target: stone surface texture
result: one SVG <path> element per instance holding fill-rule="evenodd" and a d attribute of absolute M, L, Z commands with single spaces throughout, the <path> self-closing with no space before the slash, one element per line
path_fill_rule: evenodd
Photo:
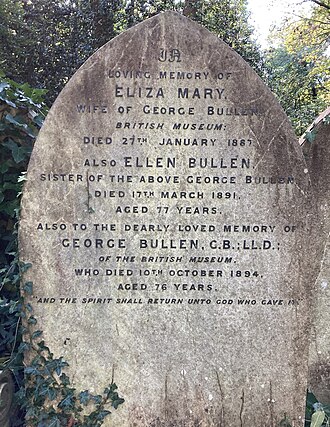
<path fill-rule="evenodd" d="M 321 220 L 323 238 L 326 242 L 322 258 L 320 264 L 320 271 L 315 284 L 314 297 L 314 314 L 312 317 L 312 328 L 309 367 L 310 365 L 309 384 L 311 389 L 318 399 L 323 403 L 330 404 L 330 332 L 329 328 L 330 322 L 330 251 L 329 244 L 330 222 L 330 212 L 329 208 L 330 198 L 330 107 L 319 116 L 300 140 L 306 160 L 313 188 L 315 195 L 316 205 L 319 210 L 319 217 Z"/>
<path fill-rule="evenodd" d="M 317 267 L 314 262 L 320 255 L 320 239 L 315 238 L 317 219 L 310 193 L 310 183 L 301 150 L 286 116 L 272 94 L 242 58 L 210 32 L 179 14 L 166 12 L 132 28 L 101 48 L 74 75 L 55 102 L 41 131 L 30 162 L 23 198 L 20 231 L 21 260 L 33 263 L 25 278 L 34 282 L 32 303 L 46 342 L 57 356 L 63 355 L 70 364 L 69 373 L 77 389 L 100 392 L 113 378 L 126 402 L 106 420 L 105 426 L 119 427 L 276 427 L 286 418 L 295 427 L 303 425 L 307 381 L 309 314 Z"/>

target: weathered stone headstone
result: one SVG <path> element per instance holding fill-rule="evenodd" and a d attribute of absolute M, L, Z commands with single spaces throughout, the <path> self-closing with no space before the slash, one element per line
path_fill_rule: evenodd
<path fill-rule="evenodd" d="M 317 224 L 309 199 L 309 182 L 301 151 L 287 118 L 271 93 L 243 59 L 215 36 L 179 14 L 167 12 L 134 27 L 104 46 L 85 63 L 69 82 L 50 111 L 32 155 L 23 200 L 20 236 L 22 259 L 33 264 L 26 277 L 34 282 L 33 305 L 47 343 L 58 356 L 63 355 L 71 365 L 69 371 L 77 388 L 98 392 L 114 379 L 125 402 L 106 422 L 107 426 L 173 426 L 272 427 L 289 418 L 293 426 L 303 426 L 307 374 L 310 291 L 315 279 L 312 260 L 317 256 L 317 243 L 310 226 Z"/>
<path fill-rule="evenodd" d="M 330 282 L 330 251 L 329 244 L 330 222 L 330 138 L 330 108 L 327 108 L 315 121 L 300 140 L 305 156 L 315 195 L 316 206 L 319 210 L 319 218 L 321 219 L 322 231 L 326 243 L 321 261 L 319 262 L 320 270 L 319 274 L 315 283 L 314 298 L 314 313 L 312 317 L 312 327 L 309 368 L 310 372 L 309 378 L 309 382 L 311 389 L 320 401 L 324 403 L 330 403 Z"/>

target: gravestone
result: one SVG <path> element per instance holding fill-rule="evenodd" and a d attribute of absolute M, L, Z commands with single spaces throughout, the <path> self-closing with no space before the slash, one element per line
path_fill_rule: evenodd
<path fill-rule="evenodd" d="M 3 427 L 10 427 L 10 418 L 13 413 L 13 401 L 15 388 L 10 371 L 0 371 L 0 425 Z"/>
<path fill-rule="evenodd" d="M 314 310 L 311 339 L 309 369 L 309 382 L 311 390 L 322 403 L 330 404 L 330 288 L 329 280 L 330 278 L 330 250 L 329 246 L 330 220 L 330 213 L 329 209 L 330 197 L 330 108 L 327 108 L 315 121 L 303 136 L 300 141 L 305 157 L 315 195 L 316 205 L 319 210 L 319 216 L 321 220 L 323 237 L 326 243 L 320 264 L 320 271 L 315 283 L 314 296 Z"/>
<path fill-rule="evenodd" d="M 166 12 L 132 28 L 102 47 L 72 77 L 49 112 L 31 157 L 23 199 L 20 229 L 21 259 L 33 264 L 25 276 L 35 284 L 32 303 L 46 342 L 57 356 L 63 355 L 70 364 L 69 372 L 77 389 L 100 392 L 113 378 L 126 402 L 107 419 L 105 426 L 169 426 L 273 427 L 290 418 L 292 426 L 303 426 L 307 373 L 311 287 L 315 280 L 315 258 L 319 256 L 318 239 L 313 238 L 317 222 L 309 194 L 309 180 L 301 151 L 287 118 L 272 94 L 242 58 L 210 32 L 177 13 Z"/>

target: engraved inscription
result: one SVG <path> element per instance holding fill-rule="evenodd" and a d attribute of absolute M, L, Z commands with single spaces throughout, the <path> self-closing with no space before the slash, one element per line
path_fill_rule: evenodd
<path fill-rule="evenodd" d="M 226 45 L 198 25 L 175 13 L 164 13 L 132 28 L 96 52 L 76 74 L 55 103 L 37 142 L 31 160 L 23 200 L 20 234 L 23 259 L 33 264 L 25 276 L 34 283 L 34 293 L 30 302 L 42 320 L 45 340 L 56 353 L 69 359 L 76 388 L 96 390 L 114 379 L 126 401 L 117 414 L 114 410 L 104 426 L 218 426 L 223 413 L 223 426 L 270 426 L 268 385 L 277 404 L 272 414 L 273 424 L 280 425 L 285 412 L 296 425 L 304 416 L 305 381 L 308 341 L 305 331 L 311 304 L 309 291 L 316 252 L 310 220 L 317 224 L 309 194 L 309 180 L 290 125 L 274 97 L 244 61 Z M 86 372 L 86 356 L 91 364 Z"/>

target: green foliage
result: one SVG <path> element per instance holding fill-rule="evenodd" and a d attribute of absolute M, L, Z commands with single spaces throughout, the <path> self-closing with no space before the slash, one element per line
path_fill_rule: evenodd
<path fill-rule="evenodd" d="M 330 104 L 330 86 L 329 77 L 330 59 L 326 52 L 330 42 L 330 9 L 329 0 L 315 3 L 311 13 L 297 21 L 287 23 L 280 32 L 279 43 L 267 53 L 266 68 L 263 56 L 253 38 L 253 29 L 248 23 L 247 0 L 187 0 L 183 1 L 167 0 L 38 0 L 31 1 L 11 0 L 0 0 L 0 45 L 2 53 L 0 60 L 0 68 L 4 69 L 7 75 L 20 82 L 27 82 L 34 87 L 47 88 L 46 101 L 51 104 L 70 77 L 88 57 L 106 42 L 130 27 L 162 11 L 175 10 L 197 21 L 216 34 L 237 51 L 268 83 L 272 91 L 276 94 L 295 127 L 297 134 L 301 135 L 314 118 Z"/>
<path fill-rule="evenodd" d="M 302 135 L 309 125 L 330 103 L 330 58 L 327 52 L 330 42 L 330 10 L 315 4 L 310 15 L 295 22 L 286 23 L 279 34 L 279 44 L 267 52 L 266 66 L 268 70 L 268 82 L 271 89 L 278 97 L 282 105 L 292 122 L 298 135 Z"/>
<path fill-rule="evenodd" d="M 196 11 L 190 11 L 191 18 L 196 20 L 215 34 L 235 50 L 260 74 L 262 74 L 264 65 L 260 51 L 256 43 L 253 39 L 253 28 L 249 25 L 248 20 L 249 16 L 247 6 L 247 0 L 227 0 L 223 1 L 211 0 L 202 0 L 204 1 L 193 2 Z"/>
<path fill-rule="evenodd" d="M 45 427 L 57 426 L 98 427 L 102 425 L 105 418 L 111 414 L 110 408 L 116 409 L 125 401 L 118 396 L 117 387 L 113 382 L 106 387 L 101 395 L 93 395 L 86 390 L 79 393 L 71 386 L 70 380 L 63 370 L 69 365 L 62 357 L 56 358 L 46 345 L 42 337 L 42 331 L 37 329 L 37 321 L 33 314 L 33 308 L 29 303 L 25 303 L 33 291 L 31 282 L 26 282 L 23 286 L 23 295 L 17 298 L 14 304 L 12 300 L 10 312 L 19 320 L 23 321 L 18 334 L 23 338 L 16 351 L 7 362 L 3 364 L 3 368 L 10 369 L 16 376 L 23 367 L 23 358 L 26 354 L 24 362 L 24 383 L 20 384 L 16 396 L 16 402 L 24 413 L 21 417 L 22 424 L 25 418 L 28 426 Z M 28 264 L 18 263 L 20 275 L 28 268 Z M 6 306 L 6 301 L 0 300 L 0 309 Z"/>
<path fill-rule="evenodd" d="M 20 292 L 21 276 L 31 265 L 19 263 L 18 254 L 16 222 L 18 218 L 21 188 L 23 182 L 22 173 L 27 169 L 27 165 L 35 139 L 46 115 L 47 109 L 42 101 L 44 91 L 33 89 L 27 84 L 18 84 L 6 78 L 0 74 L 0 142 L 1 146 L 0 187 L 1 236 L 0 241 L 1 248 L 0 269 L 0 355 L 0 370 L 9 369 L 14 375 L 18 391 L 16 397 L 19 409 L 13 426 L 25 426 L 24 416 L 27 417 L 29 425 L 39 427 L 63 426 L 94 427 L 101 426 L 105 417 L 110 414 L 109 404 L 115 409 L 124 401 L 118 396 L 116 385 L 112 383 L 104 390 L 102 395 L 95 396 L 86 391 L 77 394 L 63 370 L 67 365 L 62 357 L 56 359 L 42 339 L 42 332 L 36 328 L 37 321 L 33 314 L 33 309 L 29 303 L 25 304 Z M 32 282 L 25 282 L 21 288 L 25 296 L 32 295 Z M 25 352 L 29 352 L 30 364 L 22 363 Z"/>
<path fill-rule="evenodd" d="M 325 405 L 319 402 L 316 398 L 313 393 L 309 392 L 307 394 L 305 421 L 305 427 L 330 427 L 330 405 Z"/>
<path fill-rule="evenodd" d="M 32 265 L 19 263 L 18 255 L 16 221 L 18 217 L 21 189 L 23 181 L 22 174 L 27 168 L 27 164 L 37 135 L 47 113 L 47 108 L 42 101 L 44 91 L 31 88 L 28 84 L 18 84 L 0 74 L 0 141 L 1 145 L 0 174 L 1 249 L 0 268 L 0 315 L 1 319 L 0 326 L 0 369 L 9 369 L 14 375 L 18 390 L 16 397 L 19 410 L 13 426 L 25 425 L 25 415 L 29 425 L 39 427 L 61 426 L 94 427 L 101 426 L 106 416 L 110 414 L 109 405 L 115 409 L 125 401 L 118 396 L 116 384 L 112 383 L 103 391 L 102 395 L 93 395 L 87 391 L 79 393 L 71 386 L 69 377 L 62 371 L 69 365 L 61 358 L 55 358 L 42 339 L 42 332 L 36 328 L 37 320 L 34 316 L 32 307 L 29 303 L 25 303 L 20 291 L 21 275 Z M 32 293 L 32 282 L 25 282 L 21 287 L 26 300 Z M 31 362 L 27 365 L 23 360 L 27 351 Z"/>
<path fill-rule="evenodd" d="M 248 17 L 246 0 L 199 0 L 194 2 L 169 0 L 78 0 L 35 0 L 30 2 L 15 0 L 0 0 L 0 15 L 6 30 L 1 32 L 0 24 L 0 46 L 2 51 L 0 66 L 8 76 L 20 82 L 27 82 L 34 87 L 47 88 L 46 101 L 51 104 L 67 81 L 85 60 L 102 45 L 123 31 L 151 16 L 166 10 L 175 10 L 185 14 L 201 23 L 227 42 L 232 47 L 238 51 L 259 73 L 262 68 L 262 60 L 258 49 L 252 38 L 252 29 L 247 22 Z M 189 4 L 193 4 L 191 12 Z"/>
<path fill-rule="evenodd" d="M 19 197 L 22 185 L 22 173 L 26 171 L 33 144 L 46 114 L 47 110 L 42 101 L 44 91 L 33 89 L 28 84 L 20 85 L 6 78 L 0 73 L 0 201 L 0 289 L 1 293 L 0 308 L 1 321 L 0 326 L 0 353 L 4 361 L 14 354 L 17 343 L 20 305 L 18 301 L 20 276 L 18 267 L 16 224 L 19 208 Z"/>
<path fill-rule="evenodd" d="M 0 69 L 4 68 L 6 64 L 14 66 L 19 59 L 18 54 L 24 47 L 24 42 L 22 37 L 18 36 L 24 24 L 23 18 L 24 14 L 23 5 L 22 1 L 14 0 L 10 1 L 4 0 L 0 0 L 0 42 L 1 46 Z"/>

